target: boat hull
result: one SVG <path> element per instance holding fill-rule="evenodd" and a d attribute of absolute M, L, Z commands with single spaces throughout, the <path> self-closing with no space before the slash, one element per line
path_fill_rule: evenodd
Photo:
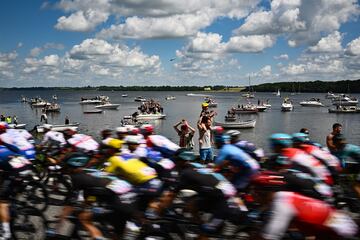
<path fill-rule="evenodd" d="M 138 120 L 152 120 L 163 119 L 167 116 L 164 114 L 139 114 L 141 115 L 137 115 L 136 118 Z"/>
<path fill-rule="evenodd" d="M 215 125 L 220 126 L 226 129 L 239 129 L 254 128 L 256 124 L 256 119 L 252 119 L 254 120 L 250 120 L 242 122 L 227 122 L 223 123 L 219 122 L 215 122 Z"/>
<path fill-rule="evenodd" d="M 323 105 L 324 104 L 317 102 L 319 103 L 313 102 L 301 102 L 299 103 L 301 106 L 308 107 L 322 107 Z"/>
<path fill-rule="evenodd" d="M 59 124 L 51 125 L 51 130 L 56 131 L 63 131 L 68 129 L 77 130 L 77 129 L 79 125 L 79 123 L 73 123 L 69 124 L 66 125 L 64 124 Z M 38 133 L 42 133 L 44 132 L 44 128 L 43 125 L 39 125 L 41 126 L 37 126 L 36 129 Z"/>
<path fill-rule="evenodd" d="M 101 105 L 95 106 L 95 108 L 100 109 L 111 109 L 115 110 L 121 105 L 119 104 L 104 104 L 106 105 Z"/>
<path fill-rule="evenodd" d="M 94 109 L 96 110 L 90 110 L 82 112 L 85 114 L 100 114 L 104 111 L 100 109 Z"/>

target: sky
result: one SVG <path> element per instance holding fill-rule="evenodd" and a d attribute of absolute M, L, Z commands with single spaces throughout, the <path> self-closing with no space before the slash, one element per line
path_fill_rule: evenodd
<path fill-rule="evenodd" d="M 49 1 L 31 0 L 1 0 L 0 5 L 0 87 L 70 86 L 122 86 L 145 85 L 149 86 L 214 85 L 241 86 L 255 84 L 274 82 L 297 81 L 360 79 L 360 9 L 358 0 L 172 0 L 53 0 Z"/>

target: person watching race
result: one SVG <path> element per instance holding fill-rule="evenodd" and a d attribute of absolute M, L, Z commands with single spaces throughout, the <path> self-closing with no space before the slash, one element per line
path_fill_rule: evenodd
<path fill-rule="evenodd" d="M 230 144 L 230 136 L 226 134 L 215 134 L 215 144 L 219 151 L 217 156 L 215 160 L 215 165 L 217 169 L 229 168 L 229 174 L 230 172 L 229 180 L 235 185 L 237 189 L 243 189 L 247 186 L 250 181 L 251 177 L 255 175 L 258 171 L 260 167 L 257 161 L 252 158 L 252 157 L 242 150 L 234 145 Z"/>

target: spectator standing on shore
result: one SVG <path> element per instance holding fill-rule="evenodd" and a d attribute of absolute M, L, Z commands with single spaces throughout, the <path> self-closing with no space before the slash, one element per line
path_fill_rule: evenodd
<path fill-rule="evenodd" d="M 213 144 L 212 137 L 211 126 L 212 122 L 211 118 L 207 116 L 201 116 L 198 122 L 197 126 L 199 130 L 199 147 L 200 159 L 203 163 L 207 163 L 213 161 L 213 157 L 212 142 Z"/>
<path fill-rule="evenodd" d="M 48 124 L 48 118 L 46 113 L 43 113 L 41 116 L 40 122 L 43 122 L 44 120 L 45 124 Z"/>
<path fill-rule="evenodd" d="M 13 117 L 13 122 L 16 126 L 18 123 L 17 116 L 15 114 Z"/>
<path fill-rule="evenodd" d="M 173 126 L 175 130 L 180 138 L 179 142 L 179 146 L 182 148 L 186 148 L 190 150 L 192 150 L 194 146 L 193 138 L 195 131 L 195 129 L 189 125 L 187 121 L 184 118 L 183 120 L 179 122 Z M 179 127 L 180 125 L 180 129 Z"/>
<path fill-rule="evenodd" d="M 8 116 L 6 119 L 6 123 L 11 124 L 12 123 L 12 119 L 11 116 Z"/>
<path fill-rule="evenodd" d="M 65 119 L 65 125 L 66 125 L 70 124 L 70 121 L 68 116 L 66 116 Z"/>
<path fill-rule="evenodd" d="M 0 120 L 0 121 L 5 122 L 5 120 L 6 120 L 4 115 L 1 115 Z"/>
<path fill-rule="evenodd" d="M 339 123 L 334 123 L 332 127 L 333 131 L 326 137 L 326 143 L 328 148 L 331 152 L 336 150 L 336 147 L 333 142 L 333 137 L 336 135 L 341 134 L 342 129 L 342 125 Z"/>

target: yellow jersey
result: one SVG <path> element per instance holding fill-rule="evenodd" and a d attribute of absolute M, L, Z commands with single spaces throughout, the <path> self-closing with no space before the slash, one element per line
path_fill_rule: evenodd
<path fill-rule="evenodd" d="M 134 158 L 126 160 L 120 156 L 113 156 L 108 159 L 108 163 L 110 163 L 110 165 L 106 167 L 105 171 L 115 174 L 124 178 L 131 183 L 135 185 L 143 184 L 148 181 L 157 177 L 157 174 L 155 170 L 147 165 L 139 159 Z"/>

